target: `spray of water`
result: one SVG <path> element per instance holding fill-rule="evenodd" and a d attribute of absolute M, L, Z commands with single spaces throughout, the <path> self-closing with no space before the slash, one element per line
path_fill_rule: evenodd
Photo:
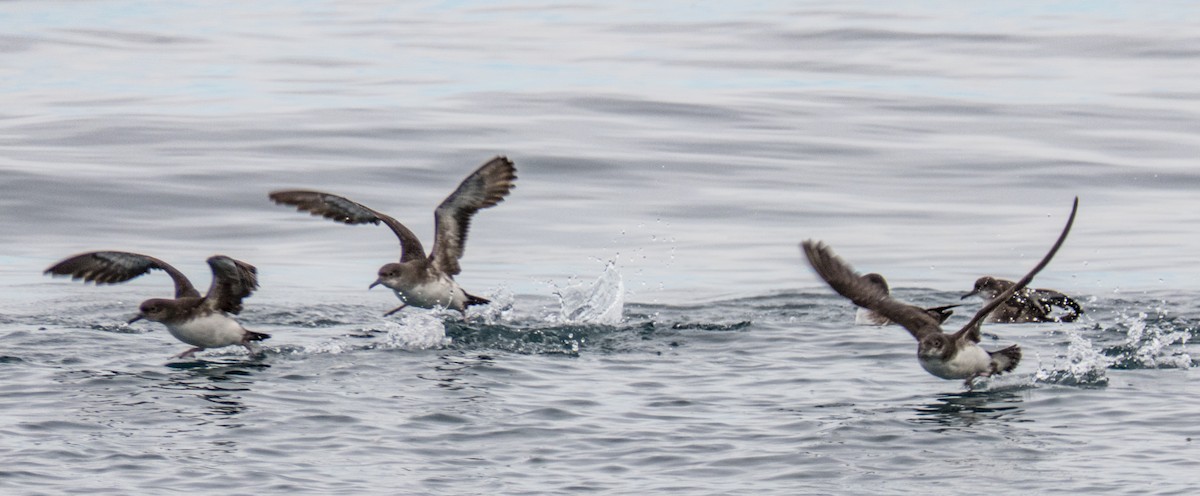
<path fill-rule="evenodd" d="M 558 289 L 553 293 L 559 298 L 560 310 L 556 320 L 562 324 L 590 324 L 617 325 L 622 322 L 625 291 L 623 280 L 614 260 L 609 260 L 599 277 L 589 286 L 577 284 Z"/>
<path fill-rule="evenodd" d="M 1108 384 L 1107 369 L 1110 364 L 1110 360 L 1094 348 L 1092 342 L 1082 336 L 1076 330 L 1068 330 L 1069 343 L 1065 354 L 1057 356 L 1054 362 L 1049 366 L 1039 364 L 1039 369 L 1034 375 L 1034 382 L 1038 383 L 1085 387 L 1103 387 Z"/>

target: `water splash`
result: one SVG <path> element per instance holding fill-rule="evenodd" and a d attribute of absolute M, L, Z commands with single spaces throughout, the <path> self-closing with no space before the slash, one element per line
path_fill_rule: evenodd
<path fill-rule="evenodd" d="M 1186 345 L 1191 336 L 1191 331 L 1187 324 L 1169 316 L 1163 308 L 1159 307 L 1153 317 L 1142 311 L 1135 315 L 1119 314 L 1115 325 L 1107 330 L 1120 332 L 1124 328 L 1125 338 L 1124 342 L 1104 349 L 1104 354 L 1112 358 L 1112 368 L 1124 369 L 1190 368 L 1193 359 L 1188 352 Z"/>
<path fill-rule="evenodd" d="M 468 312 L 469 318 L 481 320 L 486 324 L 493 325 L 502 323 L 511 320 L 513 315 L 516 298 L 512 291 L 507 286 L 503 286 L 489 293 L 485 296 L 492 301 L 489 304 L 481 306 L 471 307 Z"/>
<path fill-rule="evenodd" d="M 386 322 L 387 335 L 385 347 L 410 350 L 421 349 L 428 349 L 447 346 L 450 341 L 446 334 L 445 325 L 442 320 L 434 312 L 411 312 L 401 316 L 400 322 Z"/>
<path fill-rule="evenodd" d="M 1058 355 L 1056 362 L 1049 367 L 1039 365 L 1039 369 L 1034 375 L 1033 379 L 1035 383 L 1039 383 L 1083 387 L 1105 387 L 1108 383 L 1106 371 L 1110 363 L 1108 358 L 1094 348 L 1093 343 L 1073 330 L 1068 330 L 1069 344 L 1065 355 Z"/>
<path fill-rule="evenodd" d="M 560 308 L 556 321 L 565 324 L 593 324 L 616 325 L 622 323 L 625 288 L 622 277 L 614 260 L 610 260 L 606 264 L 603 272 L 590 287 L 584 287 L 580 284 L 570 286 L 556 290 L 554 294 L 559 298 Z"/>
<path fill-rule="evenodd" d="M 365 350 L 382 349 L 418 350 L 447 347 L 451 341 L 447 336 L 442 314 L 436 312 L 415 311 L 399 315 L 398 321 L 385 320 L 378 323 L 348 331 L 336 337 L 327 338 L 313 344 L 288 344 L 265 348 L 276 353 L 287 355 L 341 354 Z"/>

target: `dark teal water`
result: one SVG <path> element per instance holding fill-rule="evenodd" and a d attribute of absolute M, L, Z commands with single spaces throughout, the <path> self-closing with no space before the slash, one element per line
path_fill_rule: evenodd
<path fill-rule="evenodd" d="M 480 494 L 637 493 L 732 494 L 1029 492 L 1191 494 L 1200 482 L 1195 374 L 1189 342 L 1198 334 L 1200 179 L 1198 9 L 1189 3 L 1057 2 L 958 3 L 652 2 L 639 4 L 491 2 L 16 2 L 0 3 L 0 436 L 0 489 L 6 494 L 221 492 L 231 493 Z M 1048 249 L 1078 194 L 1081 214 L 1063 250 L 1034 283 L 1078 296 L 1089 313 L 1078 323 L 987 326 L 986 347 L 1021 343 L 1026 357 L 1015 373 L 968 390 L 920 370 L 911 338 L 899 328 L 853 327 L 853 308 L 818 281 L 799 256 L 799 241 L 822 238 L 859 269 L 886 274 L 903 298 L 926 305 L 953 303 L 982 274 L 1016 279 Z M 508 201 L 475 217 L 459 282 L 497 303 L 467 319 L 417 310 L 382 318 L 396 298 L 367 288 L 377 267 L 398 255 L 394 237 L 383 227 L 344 227 L 270 204 L 268 190 L 320 187 L 394 215 L 430 243 L 433 207 L 473 168 L 497 153 L 514 159 L 521 177 Z M 49 264 L 74 253 L 99 249 L 138 251 L 163 258 L 207 286 L 206 257 L 219 252 L 257 265 L 263 288 L 246 302 L 244 325 L 273 335 L 260 359 L 232 349 L 204 352 L 194 362 L 169 359 L 187 347 L 153 324 L 123 325 L 142 299 L 169 295 L 169 281 L 158 273 L 124 285 L 98 288 L 40 275 Z M 964 324 L 973 301 L 949 325 Z"/>

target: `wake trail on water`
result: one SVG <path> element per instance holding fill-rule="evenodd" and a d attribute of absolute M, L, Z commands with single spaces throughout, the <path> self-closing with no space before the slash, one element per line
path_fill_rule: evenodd
<path fill-rule="evenodd" d="M 338 354 L 365 350 L 494 349 L 531 354 L 552 353 L 577 354 L 594 339 L 602 339 L 607 334 L 620 333 L 624 317 L 625 286 L 615 261 L 610 261 L 589 285 L 574 278 L 561 287 L 553 286 L 551 294 L 558 306 L 522 313 L 514 309 L 516 297 L 506 287 L 487 295 L 493 302 L 481 308 L 473 308 L 464 320 L 456 312 L 415 310 L 402 312 L 394 318 L 350 327 L 347 332 L 307 344 L 292 344 L 263 348 L 269 353 L 291 356 L 321 354 Z M 305 315 L 283 313 L 275 316 L 276 321 L 305 323 L 308 328 L 346 328 L 343 322 L 357 318 L 336 308 Z"/>

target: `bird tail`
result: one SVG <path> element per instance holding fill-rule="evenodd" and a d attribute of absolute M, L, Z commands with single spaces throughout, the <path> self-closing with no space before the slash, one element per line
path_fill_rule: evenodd
<path fill-rule="evenodd" d="M 940 323 L 944 323 L 953 313 L 952 309 L 961 306 L 956 304 L 954 305 L 949 305 L 937 307 L 933 307 L 924 309 L 929 315 L 937 319 Z"/>
<path fill-rule="evenodd" d="M 1067 311 L 1067 314 L 1052 319 L 1059 322 L 1075 322 L 1084 312 L 1080 305 L 1073 299 L 1065 295 L 1059 295 L 1054 297 L 1041 299 L 1041 302 L 1047 306 L 1053 306 L 1061 308 Z"/>
<path fill-rule="evenodd" d="M 272 337 L 268 334 L 245 330 L 246 333 L 242 340 L 244 344 L 245 343 L 253 341 L 261 341 Z"/>
<path fill-rule="evenodd" d="M 1014 370 L 1020 361 L 1022 354 L 1019 346 L 1015 344 L 1006 348 L 996 351 L 988 352 L 991 359 L 992 370 L 992 374 L 996 375 Z"/>
<path fill-rule="evenodd" d="M 476 305 L 485 305 L 490 303 L 491 301 L 487 299 L 470 294 L 464 292 L 466 299 L 464 306 L 465 307 Z"/>

